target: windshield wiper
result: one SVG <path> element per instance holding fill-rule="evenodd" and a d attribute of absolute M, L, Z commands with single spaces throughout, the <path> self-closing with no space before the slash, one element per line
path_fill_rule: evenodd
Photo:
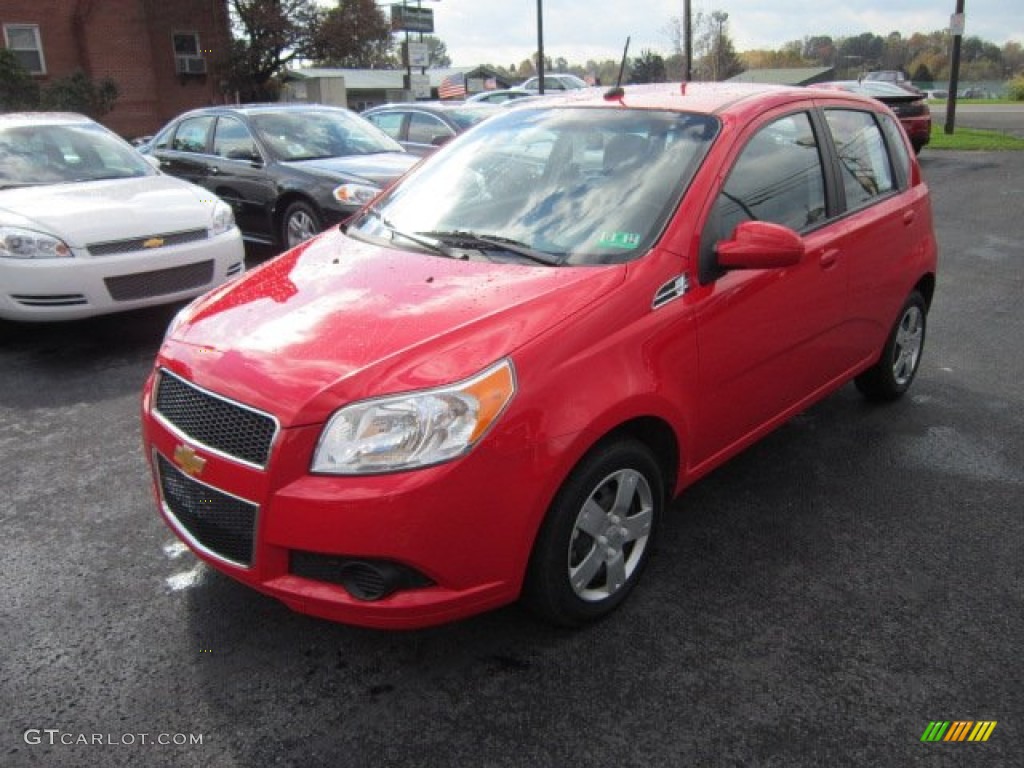
<path fill-rule="evenodd" d="M 478 248 L 482 245 L 493 250 L 502 250 L 520 255 L 547 266 L 560 266 L 563 262 L 562 257 L 532 248 L 524 243 L 513 239 L 495 235 L 487 235 L 461 230 L 418 233 L 425 236 L 454 241 L 472 248 Z"/>
<path fill-rule="evenodd" d="M 396 236 L 407 240 L 433 253 L 449 258 L 457 259 L 462 258 L 440 243 L 417 234 L 405 232 L 394 226 L 380 211 L 373 207 L 367 207 L 366 213 L 372 215 L 378 219 L 390 233 L 393 240 Z"/>

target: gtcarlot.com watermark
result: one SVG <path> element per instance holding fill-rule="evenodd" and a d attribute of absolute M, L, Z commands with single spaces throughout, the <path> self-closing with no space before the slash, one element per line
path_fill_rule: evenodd
<path fill-rule="evenodd" d="M 203 744 L 204 734 L 181 733 L 91 733 L 64 731 L 60 729 L 45 728 L 43 729 L 26 729 L 23 734 L 24 742 L 29 745 L 70 746 L 195 746 Z"/>

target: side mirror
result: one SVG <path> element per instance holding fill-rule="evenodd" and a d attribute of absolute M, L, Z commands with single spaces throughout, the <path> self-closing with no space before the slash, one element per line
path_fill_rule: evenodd
<path fill-rule="evenodd" d="M 451 135 L 437 135 L 432 137 L 431 144 L 436 147 L 442 146 L 455 137 Z"/>
<path fill-rule="evenodd" d="M 745 221 L 737 226 L 731 239 L 718 242 L 715 247 L 718 263 L 721 267 L 739 269 L 764 269 L 788 267 L 799 263 L 805 252 L 805 246 L 803 240 L 793 229 L 777 224 L 764 221 Z"/>

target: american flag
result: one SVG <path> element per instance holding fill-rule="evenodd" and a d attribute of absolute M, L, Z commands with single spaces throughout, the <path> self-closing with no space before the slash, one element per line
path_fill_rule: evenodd
<path fill-rule="evenodd" d="M 438 88 L 438 94 L 440 99 L 462 98 L 466 96 L 467 91 L 465 78 L 464 74 L 457 73 L 445 77 Z"/>

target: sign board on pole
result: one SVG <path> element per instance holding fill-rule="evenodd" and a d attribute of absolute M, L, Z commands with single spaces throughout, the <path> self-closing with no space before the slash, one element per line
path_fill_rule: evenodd
<path fill-rule="evenodd" d="M 410 41 L 402 45 L 405 52 L 405 64 L 409 67 L 427 67 L 429 64 L 429 46 L 425 43 Z"/>
<path fill-rule="evenodd" d="M 951 35 L 956 36 L 963 36 L 965 29 L 965 14 L 961 13 L 951 15 L 950 20 L 950 27 L 949 27 Z"/>
<path fill-rule="evenodd" d="M 409 77 L 411 95 L 414 100 L 423 100 L 430 99 L 431 95 L 430 75 L 425 75 L 414 74 Z"/>
<path fill-rule="evenodd" d="M 430 33 L 434 33 L 433 13 L 432 9 L 394 4 L 391 8 L 391 26 L 393 31 L 406 31 Z"/>

